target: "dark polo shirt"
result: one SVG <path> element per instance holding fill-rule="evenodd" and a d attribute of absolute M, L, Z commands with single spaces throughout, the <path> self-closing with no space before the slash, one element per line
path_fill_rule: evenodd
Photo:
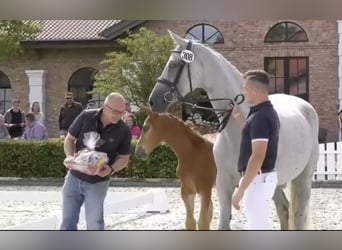
<path fill-rule="evenodd" d="M 274 169 L 277 155 L 278 147 L 279 130 L 280 126 L 278 115 L 270 101 L 266 101 L 258 105 L 251 107 L 246 122 L 242 131 L 242 135 L 240 147 L 240 153 L 238 163 L 238 171 L 243 172 L 246 170 L 249 159 L 252 153 L 252 140 L 257 139 L 268 139 L 268 145 L 266 154 L 263 163 L 261 167 L 261 171 L 269 171 Z"/>
<path fill-rule="evenodd" d="M 91 110 L 84 110 L 75 120 L 71 125 L 68 132 L 77 139 L 76 144 L 76 152 L 80 151 L 86 147 L 83 143 L 83 135 L 88 132 L 97 131 L 100 135 L 102 142 L 99 146 L 95 148 L 96 151 L 105 152 L 109 159 L 108 165 L 112 165 L 118 155 L 129 155 L 131 151 L 131 134 L 129 129 L 127 125 L 121 120 L 116 124 L 111 124 L 105 127 L 104 128 L 100 118 L 102 113 L 102 109 L 93 109 Z M 101 177 L 96 175 L 94 176 L 88 175 L 75 170 L 70 170 L 71 174 L 86 182 L 93 183 L 108 180 L 111 176 Z"/>
<path fill-rule="evenodd" d="M 81 103 L 77 102 L 73 102 L 71 106 L 70 107 L 65 103 L 60 107 L 59 122 L 59 129 L 62 130 L 67 130 L 71 127 L 70 126 L 75 119 L 83 110 Z"/>

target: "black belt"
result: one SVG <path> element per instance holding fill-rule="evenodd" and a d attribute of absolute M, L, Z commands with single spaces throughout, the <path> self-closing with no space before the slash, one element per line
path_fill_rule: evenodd
<path fill-rule="evenodd" d="M 269 169 L 265 170 L 261 170 L 257 173 L 258 175 L 261 174 L 273 172 L 276 170 L 274 169 Z M 242 171 L 240 172 L 241 176 L 244 176 L 245 171 Z"/>

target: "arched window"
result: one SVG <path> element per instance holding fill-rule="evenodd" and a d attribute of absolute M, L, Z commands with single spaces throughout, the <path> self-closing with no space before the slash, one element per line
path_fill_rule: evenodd
<path fill-rule="evenodd" d="M 274 25 L 268 32 L 265 37 L 265 42 L 307 42 L 308 38 L 307 34 L 304 29 L 297 24 L 292 22 L 290 22 L 284 21 L 286 22 L 281 22 Z"/>
<path fill-rule="evenodd" d="M 72 92 L 74 96 L 74 99 L 82 104 L 84 108 L 87 106 L 87 102 L 91 99 L 95 101 L 95 103 L 96 107 L 100 107 L 105 99 L 102 96 L 98 95 L 92 95 L 87 92 L 91 91 L 93 88 L 93 84 L 95 76 L 98 71 L 97 70 L 90 67 L 85 67 L 87 68 L 82 68 L 78 70 L 73 73 L 69 80 L 68 87 L 68 91 Z"/>
<path fill-rule="evenodd" d="M 224 43 L 224 39 L 222 34 L 218 29 L 211 25 L 207 24 L 197 24 L 189 29 L 186 33 L 185 39 L 186 38 L 187 39 L 196 40 L 202 43 L 207 44 L 220 44 Z"/>
<path fill-rule="evenodd" d="M 12 105 L 11 100 L 12 100 L 11 91 L 11 84 L 9 79 L 7 75 L 1 71 L 0 72 L 0 113 L 4 114 Z"/>

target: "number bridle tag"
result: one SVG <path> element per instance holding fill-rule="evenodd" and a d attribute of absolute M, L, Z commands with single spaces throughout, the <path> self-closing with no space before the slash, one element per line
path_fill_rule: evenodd
<path fill-rule="evenodd" d="M 188 50 L 183 50 L 181 51 L 181 55 L 180 55 L 182 60 L 187 63 L 190 63 L 194 61 L 194 53 L 192 51 Z"/>

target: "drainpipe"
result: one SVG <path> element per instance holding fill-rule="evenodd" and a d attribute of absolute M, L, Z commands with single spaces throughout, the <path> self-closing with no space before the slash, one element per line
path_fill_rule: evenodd
<path fill-rule="evenodd" d="M 339 110 L 341 110 L 342 108 L 342 20 L 337 20 L 338 26 L 339 42 L 338 46 L 339 64 L 338 69 L 339 85 L 338 92 Z M 339 131 L 339 139 L 340 141 L 342 137 L 341 132 L 341 123 L 339 123 L 340 128 Z"/>

